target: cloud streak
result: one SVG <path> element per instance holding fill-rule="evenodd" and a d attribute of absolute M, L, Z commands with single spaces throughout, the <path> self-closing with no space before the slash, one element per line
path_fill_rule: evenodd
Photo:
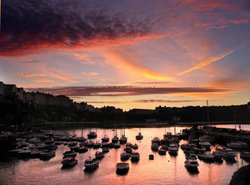
<path fill-rule="evenodd" d="M 229 91 L 228 89 L 214 88 L 203 88 L 181 87 L 147 87 L 125 86 L 98 86 L 94 87 L 87 86 L 83 87 L 71 87 L 49 88 L 29 88 L 26 90 L 31 91 L 38 91 L 52 94 L 56 95 L 77 96 L 92 96 L 107 97 L 128 96 L 144 95 L 163 94 L 178 94 L 185 93 L 183 94 L 194 93 L 206 93 L 225 92 Z"/>
<path fill-rule="evenodd" d="M 117 104 L 132 103 L 184 103 L 195 102 L 198 100 L 169 100 L 153 99 L 148 99 L 146 100 L 139 100 L 123 101 L 87 101 L 87 103 L 100 104 Z"/>

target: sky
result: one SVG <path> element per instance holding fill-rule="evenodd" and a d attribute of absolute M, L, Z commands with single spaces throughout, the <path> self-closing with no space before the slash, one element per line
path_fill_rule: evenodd
<path fill-rule="evenodd" d="M 0 81 L 15 84 L 19 87 L 23 87 L 28 91 L 39 91 L 57 95 L 62 94 L 68 96 L 77 102 L 83 101 L 97 107 L 108 106 L 114 106 L 127 110 L 134 108 L 153 109 L 158 105 L 174 107 L 205 105 L 208 99 L 210 105 L 221 105 L 244 104 L 250 101 L 250 0 L 125 0 L 21 0 L 2 0 L 1 30 L 0 39 Z"/>

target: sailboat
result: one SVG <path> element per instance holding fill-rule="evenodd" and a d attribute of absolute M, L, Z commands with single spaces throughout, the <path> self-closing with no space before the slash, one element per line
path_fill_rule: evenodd
<path fill-rule="evenodd" d="M 87 136 L 88 136 L 88 139 L 93 139 L 97 138 L 97 135 L 95 131 L 91 131 L 91 128 L 90 130 Z"/>
<path fill-rule="evenodd" d="M 116 143 L 120 140 L 119 139 L 117 135 L 117 129 L 113 130 L 115 131 L 115 134 L 113 138 L 112 139 L 112 143 Z"/>
<path fill-rule="evenodd" d="M 136 134 L 136 140 L 142 140 L 143 139 L 143 135 L 141 133 L 141 127 L 137 136 Z"/>
<path fill-rule="evenodd" d="M 124 130 L 124 134 L 122 134 L 122 135 L 119 141 L 120 141 L 120 144 L 126 144 L 127 142 L 127 137 L 125 135 L 125 128 Z"/>
<path fill-rule="evenodd" d="M 101 139 L 103 143 L 108 142 L 109 142 L 110 138 L 106 135 L 106 129 L 104 129 L 104 135 L 102 139 Z"/>

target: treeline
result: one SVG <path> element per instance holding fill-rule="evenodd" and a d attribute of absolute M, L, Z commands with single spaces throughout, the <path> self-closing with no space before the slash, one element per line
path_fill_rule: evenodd
<path fill-rule="evenodd" d="M 27 125 L 40 122 L 41 123 L 48 121 L 55 122 L 75 122 L 96 121 L 107 126 L 111 126 L 115 124 L 130 122 L 130 123 L 137 122 L 167 122 L 171 123 L 176 122 L 201 122 L 205 121 L 218 122 L 222 121 L 235 122 L 245 122 L 250 121 L 250 103 L 244 105 L 230 106 L 212 106 L 208 107 L 192 106 L 178 108 L 176 107 L 157 107 L 153 110 L 134 109 L 125 112 L 121 109 L 109 106 L 97 109 L 97 108 L 93 111 L 79 109 L 73 105 L 69 107 L 41 105 L 25 103 L 15 96 L 8 96 L 0 100 L 0 124 L 7 127 L 11 125 Z"/>

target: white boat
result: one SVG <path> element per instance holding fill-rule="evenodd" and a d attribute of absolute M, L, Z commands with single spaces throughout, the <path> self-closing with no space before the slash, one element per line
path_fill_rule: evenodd
<path fill-rule="evenodd" d="M 127 163 L 117 163 L 116 168 L 116 173 L 120 175 L 123 175 L 128 173 L 129 169 L 129 164 Z"/>
<path fill-rule="evenodd" d="M 149 160 L 154 160 L 154 155 L 152 154 L 149 155 Z"/>
<path fill-rule="evenodd" d="M 197 161 L 198 160 L 192 160 L 188 159 L 190 160 L 186 160 L 184 164 L 185 164 L 186 169 L 191 171 L 196 170 L 197 170 L 197 169 L 199 165 Z"/>
<path fill-rule="evenodd" d="M 161 147 L 158 151 L 159 155 L 166 155 L 166 149 L 165 149 Z"/>
<path fill-rule="evenodd" d="M 97 169 L 99 166 L 99 161 L 95 158 L 91 159 L 93 158 L 90 158 L 85 160 L 84 165 L 85 169 L 83 170 L 87 171 L 91 171 Z"/>
<path fill-rule="evenodd" d="M 131 155 L 131 162 L 138 162 L 140 159 L 140 154 L 137 152 L 132 152 Z"/>
<path fill-rule="evenodd" d="M 55 157 L 55 151 L 43 150 L 45 151 L 41 151 L 39 156 L 41 160 L 48 160 L 54 157 Z"/>
<path fill-rule="evenodd" d="M 124 152 L 120 154 L 120 157 L 121 161 L 125 161 L 129 159 L 130 158 L 130 154 L 126 152 Z"/>
<path fill-rule="evenodd" d="M 210 142 L 201 141 L 200 143 L 199 141 L 199 145 L 207 150 L 210 150 L 211 144 Z"/>
<path fill-rule="evenodd" d="M 93 148 L 96 149 L 100 148 L 101 147 L 101 143 L 98 141 L 97 141 L 93 144 Z"/>
<path fill-rule="evenodd" d="M 77 160 L 73 157 L 67 157 L 66 159 L 65 157 L 61 163 L 63 164 L 62 168 L 67 168 L 75 166 L 78 162 L 78 160 Z"/>
<path fill-rule="evenodd" d="M 139 149 L 138 148 L 138 145 L 136 143 L 131 147 L 135 150 Z"/>
<path fill-rule="evenodd" d="M 80 146 L 82 147 L 79 147 L 78 152 L 80 153 L 84 153 L 88 151 L 88 148 L 84 146 Z"/>

